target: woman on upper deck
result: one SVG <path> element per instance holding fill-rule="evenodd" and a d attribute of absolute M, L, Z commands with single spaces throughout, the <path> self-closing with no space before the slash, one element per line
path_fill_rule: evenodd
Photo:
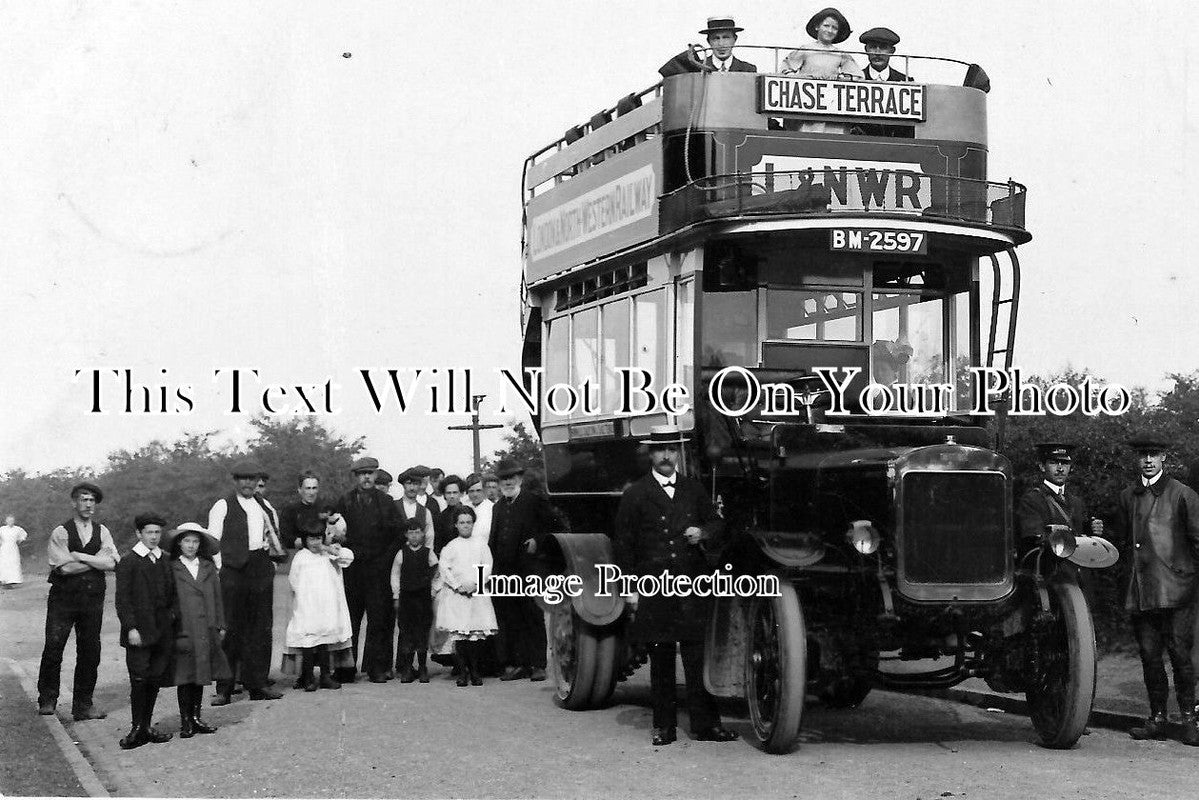
<path fill-rule="evenodd" d="M 794 74 L 800 77 L 827 79 L 847 78 L 864 79 L 864 72 L 853 57 L 833 46 L 846 40 L 852 32 L 849 23 L 837 8 L 828 7 L 818 12 L 807 22 L 806 31 L 816 41 L 809 46 L 790 52 L 782 62 L 780 71 L 784 74 Z"/>

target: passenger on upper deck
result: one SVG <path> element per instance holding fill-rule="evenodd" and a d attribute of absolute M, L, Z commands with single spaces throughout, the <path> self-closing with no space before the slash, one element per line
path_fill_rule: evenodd
<path fill-rule="evenodd" d="M 853 57 L 833 46 L 846 40 L 852 32 L 849 23 L 838 9 L 830 7 L 817 12 L 807 23 L 806 30 L 815 41 L 812 45 L 791 52 L 782 62 L 780 71 L 784 74 L 795 74 L 801 77 L 828 79 L 846 78 L 863 79 L 864 73 Z"/>
<path fill-rule="evenodd" d="M 900 38 L 894 31 L 884 27 L 875 27 L 860 35 L 859 40 L 863 45 L 868 57 L 868 66 L 865 72 L 865 79 L 873 81 L 905 82 L 910 80 L 907 75 L 889 66 L 890 57 L 895 54 Z"/>
<path fill-rule="evenodd" d="M 706 28 L 698 32 L 707 37 L 707 41 L 712 53 L 701 62 L 695 52 L 695 46 L 678 54 L 660 68 L 659 73 L 664 77 L 690 72 L 757 72 L 757 66 L 737 58 L 733 54 L 733 48 L 737 40 L 737 34 L 744 29 L 737 27 L 732 17 L 708 17 Z"/>

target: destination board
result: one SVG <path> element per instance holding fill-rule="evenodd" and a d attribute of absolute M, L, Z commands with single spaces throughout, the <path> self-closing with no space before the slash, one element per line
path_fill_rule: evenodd
<path fill-rule="evenodd" d="M 784 76 L 764 75 L 759 78 L 759 112 L 771 113 L 882 119 L 920 122 L 925 119 L 924 87 L 918 84 L 857 81 L 834 81 Z"/>

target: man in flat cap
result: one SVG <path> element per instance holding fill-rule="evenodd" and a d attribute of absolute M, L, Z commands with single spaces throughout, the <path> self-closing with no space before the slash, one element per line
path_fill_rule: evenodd
<path fill-rule="evenodd" d="M 652 471 L 625 489 L 617 511 L 613 544 L 614 560 L 623 573 L 630 575 L 656 575 L 664 571 L 694 577 L 710 572 L 706 551 L 715 546 L 725 527 L 702 483 L 678 472 L 682 445 L 687 441 L 676 425 L 657 425 L 642 443 L 648 447 Z M 678 596 L 628 597 L 635 614 L 627 629 L 629 639 L 649 646 L 653 716 L 652 745 L 661 747 L 676 741 L 676 660 L 681 652 L 692 735 L 698 740 L 724 742 L 735 740 L 738 734 L 722 726 L 716 701 L 703 685 L 704 639 L 712 608 L 709 600 L 690 593 Z"/>
<path fill-rule="evenodd" d="M 346 520 L 346 544 L 356 554 L 353 562 L 342 571 L 353 634 L 353 652 L 357 664 L 362 617 L 367 617 L 365 639 L 361 656 L 361 668 L 372 682 L 386 682 L 391 671 L 394 616 L 390 586 L 390 566 L 403 541 L 403 527 L 395 503 L 387 493 L 375 487 L 373 478 L 380 465 L 376 459 L 364 456 L 353 463 L 351 469 L 357 485 L 335 502 L 334 510 Z M 343 683 L 355 681 L 356 666 L 337 670 L 337 679 Z"/>
<path fill-rule="evenodd" d="M 908 82 L 911 78 L 890 66 L 890 59 L 895 53 L 900 37 L 893 31 L 884 27 L 875 27 L 859 35 L 859 40 L 864 46 L 868 61 L 864 75 L 866 80 L 885 82 Z M 914 138 L 914 127 L 909 125 L 890 125 L 862 124 L 857 127 L 863 135 L 882 136 L 896 138 Z"/>
<path fill-rule="evenodd" d="M 427 545 L 433 549 L 435 541 L 435 516 L 440 510 L 436 502 L 429 506 L 422 502 L 424 490 L 429 468 L 418 465 L 404 470 L 397 478 L 403 489 L 402 495 L 394 502 L 402 525 L 410 519 L 415 519 L 426 533 Z"/>
<path fill-rule="evenodd" d="M 1150 716 L 1143 725 L 1129 731 L 1134 739 L 1165 739 L 1167 734 L 1168 681 L 1163 658 L 1164 649 L 1173 664 L 1174 687 L 1183 720 L 1183 743 L 1199 746 L 1199 728 L 1195 716 L 1195 671 L 1192 662 L 1193 619 L 1199 563 L 1199 494 L 1163 472 L 1167 443 L 1152 437 L 1139 437 L 1128 444 L 1136 452 L 1139 478 L 1119 495 L 1118 517 L 1127 547 L 1126 560 L 1130 565 L 1130 580 L 1126 598 L 1140 654 L 1150 705 Z"/>
<path fill-rule="evenodd" d="M 235 485 L 234 491 L 215 502 L 209 512 L 207 530 L 221 544 L 217 558 L 227 632 L 222 647 L 233 676 L 239 677 L 251 700 L 272 700 L 283 696 L 268 685 L 271 654 L 275 565 L 270 556 L 271 539 L 277 532 L 273 511 L 255 491 L 265 472 L 256 462 L 242 459 L 232 466 L 231 475 Z M 231 678 L 217 683 L 216 693 L 210 704 L 217 706 L 229 704 L 235 681 Z"/>
<path fill-rule="evenodd" d="M 48 540 L 47 553 L 50 569 L 44 646 L 38 676 L 38 708 L 40 715 L 54 714 L 60 690 L 60 676 L 63 652 L 73 628 L 76 640 L 76 659 L 73 690 L 72 715 L 75 720 L 103 719 L 106 714 L 94 708 L 92 703 L 101 651 L 100 634 L 102 625 L 107 572 L 114 571 L 119 557 L 109 529 L 93 520 L 96 505 L 103 500 L 103 492 L 94 483 L 82 482 L 74 486 L 70 493 L 73 510 L 72 518 L 53 529 Z"/>
<path fill-rule="evenodd" d="M 701 62 L 693 49 L 686 50 L 671 59 L 658 70 L 663 77 L 690 72 L 739 72 L 756 73 L 757 69 L 755 65 L 737 58 L 732 53 L 737 40 L 737 34 L 744 29 L 737 26 L 733 18 L 728 16 L 708 17 L 705 28 L 698 32 L 706 37 L 711 53 Z"/>
<path fill-rule="evenodd" d="M 522 489 L 524 468 L 512 459 L 504 458 L 497 463 L 496 471 L 502 496 L 493 513 L 491 548 L 493 555 L 493 575 L 525 576 L 540 574 L 542 559 L 549 536 L 560 524 L 555 511 L 545 497 Z M 546 680 L 546 632 L 543 612 L 530 597 L 495 597 L 493 603 L 497 616 L 499 657 L 505 668 L 501 680 L 509 681 L 527 677 L 533 681 Z"/>

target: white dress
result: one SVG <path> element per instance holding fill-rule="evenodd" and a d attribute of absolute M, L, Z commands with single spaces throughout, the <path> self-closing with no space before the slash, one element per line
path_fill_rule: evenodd
<path fill-rule="evenodd" d="M 497 620 L 490 597 L 478 594 L 478 565 L 483 564 L 484 579 L 491 576 L 492 558 L 489 546 L 473 537 L 466 539 L 459 537 L 446 544 L 441 553 L 438 580 L 442 584 L 437 596 L 435 627 L 450 634 L 452 640 L 468 639 L 473 640 L 485 638 L 497 632 Z M 469 596 L 457 590 L 473 589 L 475 593 Z"/>
<path fill-rule="evenodd" d="M 0 583 L 7 584 L 18 584 L 22 583 L 21 557 L 18 545 L 27 540 L 27 532 L 19 526 L 0 526 Z"/>
<path fill-rule="evenodd" d="M 353 561 L 353 552 L 342 546 L 339 553 L 317 555 L 306 549 L 297 551 L 290 566 L 289 581 L 293 591 L 292 613 L 286 629 L 285 645 L 290 648 L 304 648 L 322 645 L 339 645 L 351 639 L 352 632 L 341 569 Z"/>

